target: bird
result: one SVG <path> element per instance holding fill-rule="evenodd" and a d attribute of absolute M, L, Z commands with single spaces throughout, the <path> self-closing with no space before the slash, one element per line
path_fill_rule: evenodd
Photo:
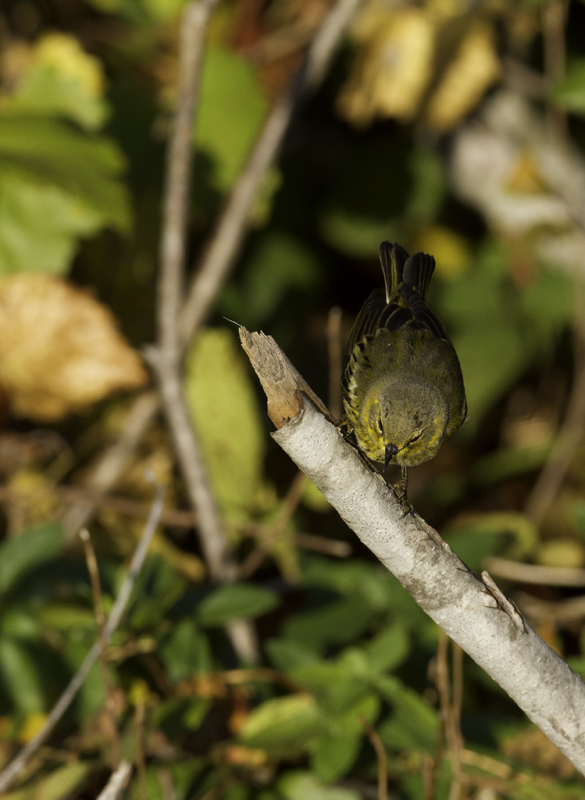
<path fill-rule="evenodd" d="M 385 287 L 372 290 L 358 315 L 351 331 L 342 365 L 342 396 L 345 415 L 340 421 L 348 437 L 368 460 L 382 466 L 382 473 L 392 464 L 400 465 L 402 478 L 394 487 L 398 500 L 407 508 L 408 469 L 434 457 L 442 445 L 466 420 L 467 406 L 462 370 L 453 345 L 443 325 L 427 304 L 426 297 L 435 266 L 434 257 L 421 252 L 410 255 L 400 246 L 386 241 L 381 244 L 379 251 Z"/>

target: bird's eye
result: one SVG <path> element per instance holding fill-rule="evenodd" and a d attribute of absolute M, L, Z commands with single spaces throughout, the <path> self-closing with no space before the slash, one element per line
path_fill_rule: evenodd
<path fill-rule="evenodd" d="M 382 433 L 384 432 L 383 429 L 382 421 L 380 418 L 378 421 L 378 426 L 380 433 L 384 434 Z"/>
<path fill-rule="evenodd" d="M 421 437 L 422 433 L 422 432 L 417 434 L 411 438 L 410 443 L 411 444 L 417 441 Z"/>

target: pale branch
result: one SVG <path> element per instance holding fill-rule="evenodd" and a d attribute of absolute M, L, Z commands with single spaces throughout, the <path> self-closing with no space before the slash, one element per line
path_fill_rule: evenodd
<path fill-rule="evenodd" d="M 112 773 L 108 782 L 96 800 L 119 800 L 129 781 L 132 771 L 132 766 L 130 762 L 126 760 L 122 760 L 116 770 Z"/>
<path fill-rule="evenodd" d="M 391 489 L 380 474 L 373 472 L 340 432 L 308 398 L 305 383 L 270 338 L 241 329 L 240 335 L 248 351 L 255 350 L 254 366 L 267 394 L 271 417 L 279 429 L 272 436 L 304 473 L 310 478 L 357 536 L 397 578 L 426 613 L 499 684 L 527 715 L 571 761 L 580 772 L 585 774 L 585 684 L 568 666 L 526 623 L 518 611 L 501 593 L 485 572 L 479 580 L 430 526 L 414 513 L 405 514 Z"/>
<path fill-rule="evenodd" d="M 197 512 L 200 541 L 212 579 L 222 582 L 235 580 L 236 566 L 223 527 L 206 471 L 199 441 L 191 421 L 182 383 L 182 351 L 179 333 L 179 324 L 185 255 L 189 195 L 188 190 L 191 178 L 193 120 L 196 108 L 206 32 L 210 14 L 218 0 L 192 0 L 185 8 L 182 16 L 179 61 L 179 89 L 172 136 L 169 145 L 163 204 L 163 222 L 161 238 L 160 271 L 158 297 L 158 347 L 147 350 L 146 355 L 158 378 L 163 410 L 166 416 L 174 448 L 192 506 Z"/>
<path fill-rule="evenodd" d="M 85 482 L 85 486 L 99 493 L 107 492 L 117 481 L 159 409 L 158 394 L 152 390 L 141 394 L 133 401 L 118 439 L 105 450 L 91 470 Z M 86 526 L 95 512 L 96 504 L 90 499 L 82 499 L 67 510 L 63 516 L 62 522 L 67 540 L 72 541 L 82 527 Z"/>
<path fill-rule="evenodd" d="M 76 673 L 49 714 L 42 727 L 0 774 L 0 792 L 5 791 L 48 737 L 73 700 L 87 676 L 99 657 L 102 647 L 106 645 L 119 624 L 137 578 L 145 559 L 151 542 L 159 522 L 164 502 L 165 489 L 158 488 L 151 512 L 125 578 L 103 631 L 103 635 L 99 636 Z"/>

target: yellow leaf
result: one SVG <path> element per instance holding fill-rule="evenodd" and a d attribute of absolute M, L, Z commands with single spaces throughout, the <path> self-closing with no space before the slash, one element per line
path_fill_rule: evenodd
<path fill-rule="evenodd" d="M 463 40 L 455 57 L 450 64 L 431 100 L 427 112 L 427 121 L 434 127 L 443 131 L 450 130 L 473 108 L 487 90 L 499 77 L 501 68 L 496 48 L 494 31 L 491 25 L 480 23 L 472 27 Z"/>
<path fill-rule="evenodd" d="M 23 725 L 18 734 L 18 741 L 23 744 L 25 744 L 34 738 L 46 722 L 47 714 L 43 712 L 32 712 L 27 715 Z"/>
<path fill-rule="evenodd" d="M 392 13 L 376 4 L 368 4 L 358 22 L 357 35 L 363 42 L 351 78 L 339 97 L 338 108 L 340 114 L 358 126 L 368 125 L 375 117 L 393 117 L 405 121 L 412 119 L 417 112 L 421 98 L 431 75 L 435 27 L 429 16 L 424 10 L 413 8 L 402 9 Z"/>
<path fill-rule="evenodd" d="M 0 385 L 6 395 L 12 415 L 40 421 L 55 421 L 73 412 L 81 411 L 116 391 L 135 389 L 143 385 L 148 377 L 138 354 L 129 345 L 117 329 L 115 320 L 110 311 L 86 293 L 55 277 L 36 273 L 20 273 L 0 279 Z"/>
<path fill-rule="evenodd" d="M 436 260 L 436 273 L 442 278 L 448 280 L 457 279 L 467 271 L 472 260 L 472 255 L 469 245 L 463 237 L 444 226 L 435 225 L 422 230 L 416 238 L 415 250 L 433 254 Z"/>
<path fill-rule="evenodd" d="M 540 546 L 536 556 L 537 562 L 542 565 L 553 567 L 580 568 L 585 565 L 585 551 L 582 544 L 576 540 L 565 538 L 557 538 L 543 542 Z"/>
<path fill-rule="evenodd" d="M 101 97 L 104 92 L 104 76 L 101 63 L 97 58 L 84 52 L 78 40 L 73 36 L 61 33 L 50 33 L 40 39 L 35 49 L 35 54 L 37 62 L 43 65 L 52 67 L 62 78 L 71 80 L 80 84 L 88 95 L 94 97 Z"/>

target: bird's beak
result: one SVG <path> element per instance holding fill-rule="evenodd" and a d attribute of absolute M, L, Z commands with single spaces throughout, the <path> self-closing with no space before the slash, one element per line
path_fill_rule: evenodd
<path fill-rule="evenodd" d="M 384 471 L 386 470 L 393 457 L 397 454 L 398 448 L 393 444 L 387 444 L 385 447 L 385 458 Z"/>

